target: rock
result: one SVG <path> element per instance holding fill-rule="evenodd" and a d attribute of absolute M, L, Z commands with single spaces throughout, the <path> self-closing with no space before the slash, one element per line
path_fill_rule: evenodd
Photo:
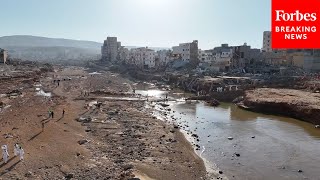
<path fill-rule="evenodd" d="M 32 172 L 30 171 L 28 171 L 24 176 L 29 178 L 33 176 Z"/>
<path fill-rule="evenodd" d="M 79 140 L 78 143 L 80 145 L 82 145 L 88 143 L 88 140 L 84 139 L 83 140 Z"/>
<path fill-rule="evenodd" d="M 92 118 L 90 117 L 82 117 L 75 119 L 79 122 L 82 122 L 87 123 L 92 121 Z"/>
<path fill-rule="evenodd" d="M 74 178 L 74 174 L 70 173 L 66 175 L 65 178 L 68 179 Z"/>
<path fill-rule="evenodd" d="M 255 138 L 255 136 L 250 137 L 253 138 Z"/>
<path fill-rule="evenodd" d="M 124 165 L 123 168 L 125 171 L 126 171 L 133 168 L 134 166 L 130 164 L 126 164 L 128 165 Z"/>
<path fill-rule="evenodd" d="M 228 137 L 228 140 L 233 140 L 233 137 Z"/>
<path fill-rule="evenodd" d="M 195 138 L 198 138 L 198 136 L 199 135 L 195 134 L 190 135 Z"/>
<path fill-rule="evenodd" d="M 244 100 L 244 96 L 239 96 L 241 97 L 238 97 L 231 102 L 234 103 L 236 103 L 234 104 L 242 102 Z"/>
<path fill-rule="evenodd" d="M 110 111 L 106 114 L 111 115 L 116 115 L 118 113 L 115 111 Z"/>
<path fill-rule="evenodd" d="M 210 105 L 215 107 L 220 105 L 220 102 L 218 100 L 214 99 L 208 102 Z M 198 118 L 198 117 L 197 116 L 197 118 Z"/>
<path fill-rule="evenodd" d="M 240 157 L 240 154 L 239 153 L 235 153 L 236 156 L 239 157 Z"/>
<path fill-rule="evenodd" d="M 223 174 L 223 171 L 219 171 L 219 174 Z"/>
<path fill-rule="evenodd" d="M 159 104 L 163 107 L 168 107 L 170 105 L 162 103 L 161 103 Z"/>

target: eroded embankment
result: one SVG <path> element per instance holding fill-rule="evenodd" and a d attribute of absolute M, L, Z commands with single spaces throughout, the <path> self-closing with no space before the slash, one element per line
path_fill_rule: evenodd
<path fill-rule="evenodd" d="M 320 93 L 313 93 L 299 90 L 285 89 L 260 88 L 258 89 L 246 91 L 244 100 L 238 106 L 254 111 L 271 114 L 275 114 L 282 115 L 299 119 L 308 122 L 315 124 L 320 124 Z"/>

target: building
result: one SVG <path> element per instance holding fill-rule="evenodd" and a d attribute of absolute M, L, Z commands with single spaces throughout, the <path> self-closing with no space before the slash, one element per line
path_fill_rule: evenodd
<path fill-rule="evenodd" d="M 157 65 L 162 66 L 166 66 L 172 59 L 172 51 L 170 50 L 159 50 L 161 51 L 157 51 L 157 55 L 159 60 L 159 64 Z"/>
<path fill-rule="evenodd" d="M 245 42 L 243 45 L 239 46 L 233 46 L 233 57 L 231 63 L 231 69 L 237 69 L 241 68 L 242 69 L 249 65 L 250 63 L 251 58 L 250 54 L 251 50 L 251 46 L 248 46 Z"/>
<path fill-rule="evenodd" d="M 198 58 L 200 63 L 212 63 L 214 61 L 214 57 L 212 51 L 210 50 L 203 50 L 199 49 L 198 54 Z"/>
<path fill-rule="evenodd" d="M 191 64 L 196 64 L 199 62 L 198 55 L 198 41 L 196 40 L 192 41 L 194 42 L 188 43 L 180 43 L 179 46 L 175 46 L 171 49 L 173 49 L 172 54 L 174 57 L 178 57 L 179 58 L 183 61 L 193 63 Z"/>
<path fill-rule="evenodd" d="M 265 52 L 272 52 L 272 45 L 271 41 L 272 37 L 271 31 L 264 31 L 263 34 L 263 44 L 262 51 Z"/>
<path fill-rule="evenodd" d="M 113 62 L 117 61 L 118 57 L 118 51 L 121 46 L 121 43 L 117 41 L 117 37 L 107 37 L 107 38 L 104 42 L 103 46 L 101 47 L 102 61 L 109 61 Z"/>
<path fill-rule="evenodd" d="M 157 54 L 154 50 L 150 49 L 147 48 L 149 47 L 143 47 L 139 48 L 135 48 L 130 50 L 129 64 L 132 64 L 141 68 L 155 68 L 156 64 L 156 58 Z"/>
<path fill-rule="evenodd" d="M 320 58 L 319 54 L 315 53 L 313 52 L 315 51 L 306 50 L 302 50 L 304 51 L 295 51 L 297 52 L 291 51 L 287 52 L 285 58 L 287 59 L 284 59 L 288 62 L 287 65 L 292 65 L 292 66 L 301 68 L 308 72 L 320 72 Z"/>
<path fill-rule="evenodd" d="M 8 54 L 6 50 L 0 48 L 0 63 L 4 63 L 5 64 L 7 60 Z"/>
<path fill-rule="evenodd" d="M 118 51 L 119 61 L 126 62 L 124 63 L 129 63 L 130 57 L 130 53 L 129 49 L 124 47 L 125 46 L 121 46 Z"/>

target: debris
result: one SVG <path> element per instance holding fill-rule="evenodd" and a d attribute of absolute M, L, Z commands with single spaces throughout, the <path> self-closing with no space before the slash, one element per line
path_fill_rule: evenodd
<path fill-rule="evenodd" d="M 88 140 L 84 139 L 83 140 L 79 140 L 78 143 L 80 145 L 82 145 L 89 142 Z"/>
<path fill-rule="evenodd" d="M 233 137 L 228 137 L 228 140 L 233 140 Z"/>
<path fill-rule="evenodd" d="M 82 122 L 87 123 L 92 121 L 92 118 L 90 117 L 82 117 L 75 119 L 79 122 Z"/>

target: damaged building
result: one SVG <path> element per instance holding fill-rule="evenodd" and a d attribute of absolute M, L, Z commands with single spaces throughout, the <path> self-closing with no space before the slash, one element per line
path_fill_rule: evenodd
<path fill-rule="evenodd" d="M 4 63 L 5 64 L 7 62 L 8 54 L 6 50 L 0 48 L 0 63 Z"/>

